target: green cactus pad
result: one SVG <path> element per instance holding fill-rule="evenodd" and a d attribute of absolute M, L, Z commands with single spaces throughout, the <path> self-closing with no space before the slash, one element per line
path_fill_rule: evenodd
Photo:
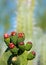
<path fill-rule="evenodd" d="M 22 42 L 26 39 L 24 37 L 22 38 L 18 38 L 18 43 L 21 42 Z"/>
<path fill-rule="evenodd" d="M 9 51 L 8 51 L 4 53 L 0 59 L 0 65 L 8 65 L 8 61 L 9 57 L 13 54 Z M 27 57 L 28 53 L 26 51 L 21 55 L 19 57 L 20 61 L 20 65 L 27 65 L 28 61 L 27 62 Z M 11 62 L 9 65 L 13 65 Z"/>
<path fill-rule="evenodd" d="M 20 50 L 16 47 L 12 48 L 14 49 L 10 49 L 11 52 L 16 55 L 18 54 L 18 50 Z"/>
<path fill-rule="evenodd" d="M 35 58 L 35 55 L 34 55 L 30 52 L 27 57 L 27 60 L 31 60 Z"/>
<path fill-rule="evenodd" d="M 28 52 L 32 47 L 32 44 L 26 44 L 25 47 L 25 48 Z"/>
<path fill-rule="evenodd" d="M 10 41 L 16 45 L 18 43 L 16 43 L 18 38 L 16 34 L 15 36 L 11 36 L 10 39 Z"/>
<path fill-rule="evenodd" d="M 10 42 L 10 38 L 6 38 L 5 40 L 4 38 L 4 41 L 6 44 L 8 46 Z"/>
<path fill-rule="evenodd" d="M 4 53 L 0 58 L 0 65 L 8 65 L 8 61 L 9 57 L 13 54 L 9 51 L 5 52 Z"/>
<path fill-rule="evenodd" d="M 25 45 L 20 46 L 22 45 L 20 45 L 18 46 L 21 51 L 25 51 Z"/>

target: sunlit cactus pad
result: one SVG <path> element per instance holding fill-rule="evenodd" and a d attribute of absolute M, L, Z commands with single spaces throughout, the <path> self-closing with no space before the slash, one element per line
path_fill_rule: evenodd
<path fill-rule="evenodd" d="M 10 33 L 12 34 L 6 34 L 8 33 L 4 34 L 4 41 L 8 47 L 3 55 L 0 60 L 0 65 L 27 65 L 29 60 L 30 60 L 34 59 L 36 55 L 35 51 L 32 51 L 28 53 L 28 51 L 30 51 L 32 47 L 32 42 L 31 41 L 25 42 L 27 43 L 24 42 L 25 38 L 25 34 L 22 32 L 18 33 L 14 31 L 12 32 Z"/>

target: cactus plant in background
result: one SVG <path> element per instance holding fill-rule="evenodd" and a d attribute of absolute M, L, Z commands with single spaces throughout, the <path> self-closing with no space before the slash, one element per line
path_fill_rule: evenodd
<path fill-rule="evenodd" d="M 25 45 L 24 40 L 22 40 L 23 38 L 24 37 L 25 40 L 25 38 L 24 35 L 23 35 L 24 33 L 21 33 L 22 35 L 19 35 L 19 37 L 18 37 L 18 34 L 17 34 L 17 38 L 14 37 L 14 38 L 12 37 L 12 42 L 11 39 L 10 39 L 12 35 L 9 36 L 8 34 L 4 34 L 4 41 L 8 47 L 9 49 L 7 49 L 7 51 L 6 50 L 0 61 L 0 65 L 2 63 L 2 65 L 27 65 L 27 64 L 29 60 L 31 60 L 35 58 L 36 54 L 34 51 L 30 51 L 31 48 L 32 48 L 32 42 L 27 42 Z M 12 33 L 13 34 L 13 36 L 16 36 L 16 34 L 15 33 Z M 16 41 L 16 39 L 17 39 L 17 42 L 14 43 L 13 41 Z M 18 42 L 18 38 L 20 37 L 19 42 Z M 3 57 L 5 60 L 3 61 Z M 2 60 L 3 62 L 4 62 L 4 64 L 1 61 Z M 9 39 L 10 39 L 10 42 L 9 42 Z M 29 54 L 28 51 L 30 51 Z M 7 42 L 9 43 L 7 44 Z M 8 41 L 7 38 L 8 38 Z M 6 40 L 6 41 L 5 41 Z M 20 40 L 21 40 L 21 41 Z M 16 43 L 16 44 L 15 44 Z M 5 64 L 6 63 L 6 64 Z"/>

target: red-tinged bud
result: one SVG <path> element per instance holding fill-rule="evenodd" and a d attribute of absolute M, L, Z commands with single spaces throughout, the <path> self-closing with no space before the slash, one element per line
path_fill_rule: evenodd
<path fill-rule="evenodd" d="M 16 46 L 12 43 L 10 43 L 9 46 L 10 49 L 14 48 Z"/>
<path fill-rule="evenodd" d="M 24 33 L 18 33 L 18 37 L 24 37 Z"/>
<path fill-rule="evenodd" d="M 12 37 L 13 36 L 16 35 L 16 32 L 12 31 L 14 32 L 11 32 Z"/>
<path fill-rule="evenodd" d="M 28 44 L 32 44 L 32 42 L 27 42 Z"/>
<path fill-rule="evenodd" d="M 20 42 L 19 45 L 24 45 L 24 42 Z"/>
<path fill-rule="evenodd" d="M 33 53 L 31 54 L 36 55 L 36 52 L 34 51 L 31 52 Z"/>
<path fill-rule="evenodd" d="M 4 38 L 9 38 L 9 36 L 6 32 L 6 34 L 4 34 Z"/>

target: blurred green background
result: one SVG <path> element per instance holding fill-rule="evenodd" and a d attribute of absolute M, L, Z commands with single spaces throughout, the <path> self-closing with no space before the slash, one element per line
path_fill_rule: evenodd
<path fill-rule="evenodd" d="M 36 57 L 33 61 L 32 65 L 46 65 L 46 0 L 35 0 L 34 10 L 33 15 L 33 23 L 32 21 L 33 27 L 33 34 L 32 39 L 34 47 L 33 49 L 36 51 L 37 55 Z M 4 33 L 10 33 L 10 32 L 15 30 L 16 32 L 17 22 L 17 8 L 18 0 L 0 0 L 0 57 L 1 57 L 7 47 L 4 42 L 3 37 Z M 30 24 L 31 24 L 31 23 L 30 22 Z M 30 31 L 31 31 L 31 30 L 30 29 Z"/>

